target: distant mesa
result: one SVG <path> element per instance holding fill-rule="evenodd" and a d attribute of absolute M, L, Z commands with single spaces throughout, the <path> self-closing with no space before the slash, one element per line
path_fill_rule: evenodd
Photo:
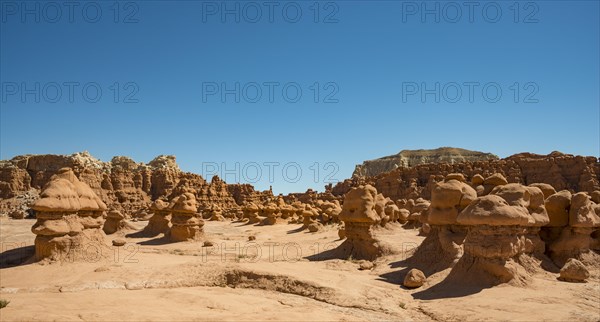
<path fill-rule="evenodd" d="M 491 153 L 482 152 L 450 147 L 442 147 L 435 149 L 403 150 L 396 154 L 372 160 L 365 161 L 361 164 L 356 166 L 353 175 L 355 177 L 375 176 L 382 173 L 391 171 L 400 167 L 411 167 L 422 164 L 433 163 L 449 163 L 451 164 L 469 161 L 499 160 L 498 156 Z"/>

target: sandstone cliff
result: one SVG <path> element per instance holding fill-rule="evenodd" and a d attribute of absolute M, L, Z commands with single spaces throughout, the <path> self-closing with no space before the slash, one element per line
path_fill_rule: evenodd
<path fill-rule="evenodd" d="M 29 155 L 17 156 L 10 160 L 0 161 L 0 213 L 8 213 L 16 209 L 27 208 L 36 198 L 23 198 L 24 195 L 37 195 L 41 189 L 59 169 L 67 167 L 72 169 L 78 179 L 89 185 L 96 194 L 110 207 L 129 215 L 147 210 L 154 199 L 169 199 L 188 191 L 193 192 L 202 208 L 214 204 L 227 208 L 235 207 L 246 200 L 261 200 L 273 195 L 269 192 L 259 192 L 246 185 L 229 185 L 216 177 L 209 183 L 199 175 L 181 171 L 176 162 L 175 156 L 158 156 L 147 164 L 142 163 L 123 156 L 117 156 L 108 162 L 100 161 L 86 152 L 69 155 Z"/>
<path fill-rule="evenodd" d="M 364 161 L 361 165 L 357 165 L 352 177 L 359 176 L 375 176 L 382 173 L 391 171 L 400 167 L 411 167 L 422 164 L 437 163 L 448 163 L 453 164 L 468 161 L 498 160 L 498 156 L 494 154 L 449 147 L 440 147 L 440 148 L 428 150 L 424 149 L 416 150 L 403 150 L 396 154 L 372 160 Z"/>

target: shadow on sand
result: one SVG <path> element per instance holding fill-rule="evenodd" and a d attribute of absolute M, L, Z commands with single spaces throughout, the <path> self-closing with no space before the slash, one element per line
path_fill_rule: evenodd
<path fill-rule="evenodd" d="M 292 234 L 301 232 L 307 228 L 303 226 L 305 225 L 303 225 L 295 229 L 289 230 L 285 233 L 289 234 Z"/>
<path fill-rule="evenodd" d="M 154 246 L 158 245 L 162 245 L 166 244 L 171 243 L 171 242 L 168 236 L 165 235 L 160 237 L 144 241 L 137 242 L 137 244 L 142 245 L 150 245 Z"/>
<path fill-rule="evenodd" d="M 33 263 L 33 259 L 35 256 L 35 246 L 31 245 L 32 246 L 27 246 L 10 249 L 0 253 L 0 269 L 4 269 L 17 266 L 26 265 Z"/>

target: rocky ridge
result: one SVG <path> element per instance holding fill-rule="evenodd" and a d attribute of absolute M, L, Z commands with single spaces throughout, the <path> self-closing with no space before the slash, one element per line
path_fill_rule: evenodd
<path fill-rule="evenodd" d="M 128 215 L 144 214 L 149 208 L 153 200 L 161 199 L 169 200 L 189 190 L 194 192 L 200 206 L 205 207 L 214 204 L 229 208 L 237 206 L 247 200 L 261 201 L 273 196 L 271 191 L 257 192 L 251 185 L 228 184 L 214 176 L 210 183 L 197 174 L 181 171 L 176 162 L 175 156 L 161 155 L 146 164 L 124 156 L 114 156 L 110 162 L 104 162 L 95 158 L 86 151 L 69 155 L 24 155 L 0 161 L 0 213 L 9 213 L 17 209 L 29 208 L 24 203 L 32 203 L 35 198 L 22 198 L 23 194 L 37 196 L 40 191 L 61 168 L 71 168 L 77 177 L 86 184 L 111 208 L 116 209 Z"/>
<path fill-rule="evenodd" d="M 600 189 L 600 163 L 598 158 L 594 156 L 576 156 L 555 151 L 547 155 L 541 155 L 529 153 L 519 153 L 500 160 L 469 161 L 450 163 L 434 163 L 422 164 L 411 167 L 400 167 L 394 170 L 373 176 L 358 177 L 358 175 L 340 182 L 331 188 L 331 193 L 336 196 L 342 196 L 352 188 L 369 183 L 385 196 L 394 200 L 403 199 L 431 198 L 431 190 L 434 184 L 443 180 L 445 176 L 451 173 L 461 173 L 470 178 L 476 175 L 487 177 L 495 173 L 502 174 L 509 183 L 519 183 L 527 185 L 533 183 L 545 183 L 554 187 L 557 191 L 566 189 L 575 192 L 579 191 L 592 192 Z"/>
<path fill-rule="evenodd" d="M 469 161 L 475 161 L 498 160 L 499 158 L 494 154 L 468 150 L 459 148 L 445 147 L 434 149 L 403 150 L 396 154 L 372 160 L 365 161 L 361 164 L 356 166 L 353 177 L 375 176 L 382 173 L 387 172 L 403 167 L 413 167 L 420 164 L 439 163 L 447 163 L 451 164 Z"/>

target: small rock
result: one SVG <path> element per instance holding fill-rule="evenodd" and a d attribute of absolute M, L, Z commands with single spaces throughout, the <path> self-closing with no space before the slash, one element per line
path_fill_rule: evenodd
<path fill-rule="evenodd" d="M 420 235 L 425 236 L 426 236 L 430 233 L 431 229 L 431 226 L 427 223 L 423 223 L 420 230 Z"/>
<path fill-rule="evenodd" d="M 405 287 L 410 288 L 417 288 L 423 285 L 426 280 L 426 278 L 423 272 L 417 269 L 414 269 L 414 268 L 409 271 L 405 277 L 403 284 Z"/>
<path fill-rule="evenodd" d="M 98 268 L 93 271 L 95 272 L 102 272 L 111 270 L 108 268 L 110 267 L 104 266 L 100 267 L 98 267 Z"/>
<path fill-rule="evenodd" d="M 311 232 L 318 232 L 320 229 L 321 231 L 322 225 L 319 223 L 312 223 L 308 225 L 308 230 Z"/>
<path fill-rule="evenodd" d="M 364 260 L 361 260 L 359 264 L 359 270 L 371 270 L 374 266 L 373 262 L 368 261 Z"/>
<path fill-rule="evenodd" d="M 112 243 L 115 246 L 123 246 L 127 243 L 125 239 L 123 238 L 117 238 L 113 240 Z"/>
<path fill-rule="evenodd" d="M 13 294 L 18 292 L 20 290 L 17 288 L 10 288 L 0 287 L 0 294 Z"/>
<path fill-rule="evenodd" d="M 25 211 L 21 210 L 15 210 L 10 213 L 9 214 L 8 216 L 13 219 L 24 219 L 27 215 L 27 213 Z"/>
<path fill-rule="evenodd" d="M 125 284 L 125 288 L 128 290 L 140 290 L 144 288 L 144 283 L 142 282 L 136 281 L 134 282 L 126 282 Z"/>
<path fill-rule="evenodd" d="M 253 236 L 248 236 L 248 240 L 251 241 L 252 241 L 256 240 L 256 236 L 252 235 Z"/>
<path fill-rule="evenodd" d="M 585 283 L 587 278 L 589 278 L 590 274 L 588 270 L 584 264 L 578 260 L 571 257 L 561 269 L 560 272 L 559 280 L 567 282 L 574 282 Z"/>
<path fill-rule="evenodd" d="M 338 235 L 340 239 L 341 241 L 341 239 L 345 239 L 346 237 L 346 232 L 344 228 L 340 228 L 338 231 Z"/>
<path fill-rule="evenodd" d="M 214 245 L 214 242 L 210 241 L 204 241 L 203 246 L 205 247 L 209 247 Z"/>

